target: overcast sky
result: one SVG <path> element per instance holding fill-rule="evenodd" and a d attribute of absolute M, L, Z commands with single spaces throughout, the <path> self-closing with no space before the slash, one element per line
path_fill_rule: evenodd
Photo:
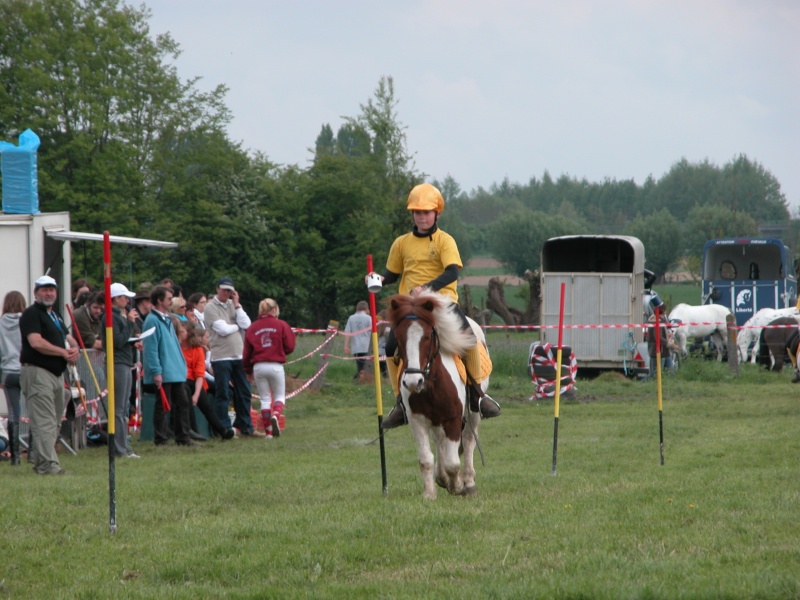
<path fill-rule="evenodd" d="M 246 149 L 262 151 L 273 162 L 307 167 L 315 140 L 325 122 L 336 132 L 344 116 L 354 117 L 373 95 L 381 76 L 393 76 L 399 121 L 406 127 L 407 141 L 418 170 L 440 180 L 449 174 L 467 191 L 505 179 L 523 184 L 547 171 L 555 178 L 563 174 L 591 181 L 660 178 L 682 157 L 694 163 L 707 159 L 720 167 L 741 153 L 760 163 L 778 179 L 793 211 L 800 203 L 800 0 L 430 0 L 144 0 L 152 11 L 151 34 L 170 32 L 184 51 L 176 63 L 182 79 L 201 76 L 200 89 L 228 85 L 227 105 L 235 116 L 228 133 Z"/>

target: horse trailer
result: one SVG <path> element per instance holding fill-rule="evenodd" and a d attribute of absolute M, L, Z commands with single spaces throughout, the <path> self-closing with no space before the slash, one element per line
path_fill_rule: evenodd
<path fill-rule="evenodd" d="M 797 302 L 797 283 L 792 253 L 782 240 L 763 238 L 727 238 L 707 241 L 704 246 L 702 260 L 702 304 L 714 303 L 726 306 L 735 316 L 737 325 L 741 326 L 759 310 L 763 308 L 783 309 L 795 306 Z"/>
<path fill-rule="evenodd" d="M 552 238 L 544 243 L 541 253 L 541 342 L 557 344 L 560 308 L 561 284 L 565 284 L 564 313 L 564 325 L 580 325 L 575 328 L 564 328 L 562 345 L 572 348 L 580 370 L 619 370 L 631 374 L 647 373 L 648 358 L 643 340 L 643 315 L 642 302 L 646 278 L 644 246 L 638 238 L 629 236 L 597 235 L 577 235 Z"/>

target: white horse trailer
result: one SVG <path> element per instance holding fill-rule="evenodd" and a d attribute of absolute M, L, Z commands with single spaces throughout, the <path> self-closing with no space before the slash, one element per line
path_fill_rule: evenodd
<path fill-rule="evenodd" d="M 65 242 L 102 242 L 104 235 L 97 233 L 86 233 L 70 231 L 70 214 L 66 212 L 52 213 L 14 214 L 0 213 L 0 303 L 9 291 L 16 290 L 21 292 L 29 305 L 33 300 L 33 289 L 36 278 L 48 273 L 59 285 L 57 304 L 60 313 L 69 324 L 69 316 L 65 305 L 71 302 L 71 244 Z M 112 244 L 169 248 L 177 247 L 177 243 L 117 236 L 109 236 Z M 0 416 L 7 413 L 5 395 L 0 388 Z M 95 271 L 102 272 L 101 265 L 97 265 Z"/>
<path fill-rule="evenodd" d="M 70 302 L 71 280 L 71 262 L 70 245 L 49 237 L 48 233 L 70 231 L 70 216 L 68 212 L 53 213 L 23 214 L 0 214 L 0 246 L 4 249 L 0 254 L 0 299 L 4 298 L 7 292 L 14 290 L 20 291 L 28 303 L 32 302 L 32 296 L 35 279 L 47 273 L 59 283 L 58 298 L 59 311 L 64 314 L 65 303 Z"/>
<path fill-rule="evenodd" d="M 642 300 L 645 287 L 644 246 L 638 238 L 627 236 L 577 235 L 552 238 L 543 243 L 541 257 L 541 341 L 557 344 L 561 290 L 561 283 L 565 284 L 564 325 L 580 325 L 580 328 L 565 328 L 563 332 L 563 345 L 571 347 L 577 360 L 579 370 L 619 370 L 628 373 L 646 373 L 648 361 L 641 324 L 643 319 Z"/>

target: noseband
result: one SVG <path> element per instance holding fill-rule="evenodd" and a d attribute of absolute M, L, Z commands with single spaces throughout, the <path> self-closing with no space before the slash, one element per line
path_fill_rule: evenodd
<path fill-rule="evenodd" d="M 411 368 L 404 369 L 404 374 L 421 374 L 425 380 L 429 380 L 430 371 L 433 363 L 439 353 L 440 348 L 438 334 L 435 326 L 431 325 L 431 342 L 429 346 L 427 361 L 423 369 Z M 404 318 L 406 319 L 417 320 L 425 320 L 415 315 L 409 315 Z"/>

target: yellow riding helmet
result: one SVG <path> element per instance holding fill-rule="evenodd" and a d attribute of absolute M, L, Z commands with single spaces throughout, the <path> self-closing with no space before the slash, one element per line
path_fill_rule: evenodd
<path fill-rule="evenodd" d="M 445 202 L 441 192 L 435 186 L 425 183 L 415 186 L 411 191 L 407 200 L 407 210 L 413 211 L 418 210 L 423 211 L 434 210 L 440 213 L 443 211 Z"/>

